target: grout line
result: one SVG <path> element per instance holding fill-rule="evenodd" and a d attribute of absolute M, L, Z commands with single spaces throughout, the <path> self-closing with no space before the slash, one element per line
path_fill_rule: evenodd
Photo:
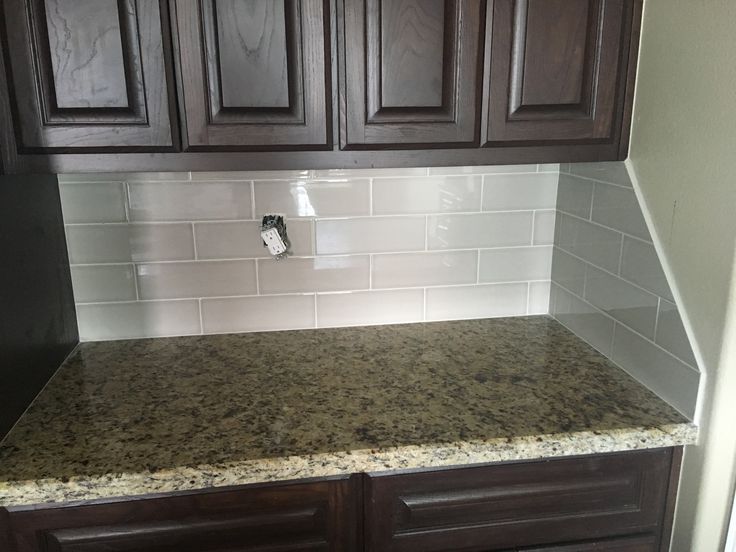
<path fill-rule="evenodd" d="M 200 334 L 204 334 L 203 316 L 202 311 L 202 298 L 199 298 L 198 301 L 199 322 L 200 326 Z"/>
<path fill-rule="evenodd" d="M 261 295 L 260 288 L 260 266 L 258 260 L 259 259 L 255 259 L 255 273 L 256 291 L 256 295 L 259 296 Z"/>
<path fill-rule="evenodd" d="M 373 187 L 373 178 L 369 178 L 369 212 L 370 216 L 374 216 L 374 208 Z"/>
<path fill-rule="evenodd" d="M 424 242 L 424 251 L 428 251 L 428 243 L 429 221 L 429 216 L 425 214 L 425 221 Z"/>
<path fill-rule="evenodd" d="M 126 222 L 130 223 L 130 191 L 128 182 L 123 182 L 124 192 L 124 209 Z"/>
<path fill-rule="evenodd" d="M 656 339 L 658 334 L 658 329 L 660 317 L 661 309 L 661 303 L 663 299 L 660 297 L 658 297 L 656 311 L 653 339 L 656 343 Z"/>
<path fill-rule="evenodd" d="M 477 252 L 476 263 L 476 282 L 474 283 L 479 284 L 480 282 L 480 263 L 481 251 L 479 248 Z"/>
<path fill-rule="evenodd" d="M 250 181 L 250 189 L 251 211 L 251 215 L 254 219 L 254 221 L 256 217 L 256 213 L 255 190 L 255 183 L 254 181 Z"/>
<path fill-rule="evenodd" d="M 484 209 L 484 202 L 486 183 L 486 179 L 484 175 L 481 179 L 480 196 L 480 200 L 479 211 L 481 212 L 485 212 Z"/>
<path fill-rule="evenodd" d="M 192 238 L 193 243 L 194 259 L 195 261 L 200 259 L 199 258 L 197 248 L 197 243 L 194 225 L 194 223 L 190 223 Z"/>
<path fill-rule="evenodd" d="M 589 182 L 608 185 L 627 190 L 633 190 L 633 186 L 612 182 L 580 175 L 571 173 L 562 173 L 571 177 L 583 180 Z"/>
<path fill-rule="evenodd" d="M 624 245 L 625 241 L 623 238 L 621 241 L 619 256 L 617 271 L 617 276 L 621 277 L 621 275 L 623 267 L 623 261 Z"/>
<path fill-rule="evenodd" d="M 615 341 L 616 329 L 619 324 L 619 322 L 615 320 L 614 319 L 611 335 L 610 344 L 609 342 L 610 359 L 613 360 L 614 347 Z"/>
<path fill-rule="evenodd" d="M 138 275 L 137 268 L 138 266 L 135 262 L 133 265 L 133 276 L 135 291 L 136 301 L 140 301 L 140 296 L 138 279 Z"/>
<path fill-rule="evenodd" d="M 531 285 L 528 281 L 527 283 L 526 300 L 526 315 L 530 315 L 531 309 L 530 305 Z"/>
<path fill-rule="evenodd" d="M 593 208 L 595 200 L 595 195 L 596 187 L 597 183 L 594 183 L 592 187 L 591 194 L 591 198 L 589 210 L 588 215 L 588 221 L 593 221 L 592 214 L 593 216 Z"/>

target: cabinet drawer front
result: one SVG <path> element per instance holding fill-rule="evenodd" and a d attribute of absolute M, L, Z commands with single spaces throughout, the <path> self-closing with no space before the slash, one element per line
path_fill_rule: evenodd
<path fill-rule="evenodd" d="M 300 484 L 288 484 L 228 491 L 217 491 L 160 498 L 136 499 L 120 502 L 31 510 L 10 511 L 9 518 L 12 552 L 200 552 L 276 552 L 305 551 L 338 552 L 355 550 L 358 528 L 356 516 L 358 495 L 357 477 L 346 480 Z"/>
<path fill-rule="evenodd" d="M 193 150 L 326 149 L 331 143 L 331 111 L 329 102 L 330 78 L 330 57 L 329 2 L 325 0 L 177 0 L 175 6 L 179 45 L 179 64 L 184 98 L 188 148 Z"/>
<path fill-rule="evenodd" d="M 344 0 L 342 39 L 340 43 L 344 75 L 342 88 L 341 139 L 343 148 L 379 148 L 464 147 L 478 146 L 479 138 L 480 99 L 482 46 L 481 25 L 486 3 L 479 0 Z"/>
<path fill-rule="evenodd" d="M 601 541 L 589 541 L 570 544 L 528 548 L 519 549 L 518 552 L 657 552 L 657 538 L 652 535 L 641 536 L 626 538 L 620 538 Z"/>
<path fill-rule="evenodd" d="M 44 152 L 125 151 L 143 147 L 150 151 L 172 149 L 173 94 L 167 78 L 165 52 L 170 52 L 164 38 L 166 3 L 152 0 L 7 0 L 4 4 L 12 88 L 17 118 L 18 148 L 21 152 Z"/>
<path fill-rule="evenodd" d="M 621 120 L 621 108 L 623 104 L 623 85 L 626 79 L 627 57 L 634 13 L 632 0 L 495 0 L 492 21 L 492 46 L 490 56 L 490 78 L 488 146 L 519 142 L 534 143 L 579 143 L 616 140 L 620 131 L 615 122 Z"/>
<path fill-rule="evenodd" d="M 670 449 L 644 452 L 459 469 L 401 475 L 370 476 L 366 489 L 366 529 L 369 551 L 405 551 L 482 550 L 648 532 L 654 531 L 662 521 L 671 460 Z"/>

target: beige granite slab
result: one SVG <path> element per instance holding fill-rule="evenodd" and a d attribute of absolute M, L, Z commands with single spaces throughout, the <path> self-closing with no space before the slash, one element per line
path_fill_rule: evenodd
<path fill-rule="evenodd" d="M 0 506 L 85 500 L 372 471 L 456 465 L 673 446 L 696 442 L 697 430 L 686 419 L 552 319 L 544 316 L 501 319 L 107 342 L 84 344 L 63 366 L 0 447 Z"/>

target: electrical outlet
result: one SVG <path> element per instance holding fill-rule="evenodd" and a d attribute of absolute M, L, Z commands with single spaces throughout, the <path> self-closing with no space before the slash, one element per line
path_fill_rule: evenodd
<path fill-rule="evenodd" d="M 268 248 L 270 253 L 275 256 L 283 254 L 288 249 L 281 238 L 277 229 L 275 228 L 270 228 L 260 233 L 263 240 Z"/>

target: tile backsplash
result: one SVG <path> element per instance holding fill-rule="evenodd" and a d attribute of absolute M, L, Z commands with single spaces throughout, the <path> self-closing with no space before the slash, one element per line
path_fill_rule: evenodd
<path fill-rule="evenodd" d="M 59 179 L 81 339 L 94 340 L 408 322 L 548 313 L 559 166 L 555 165 L 225 173 L 165 173 L 61 175 Z M 271 260 L 259 237 L 259 220 L 267 212 L 285 213 L 294 256 L 284 261 Z"/>
<path fill-rule="evenodd" d="M 695 358 L 624 163 L 588 163 L 561 166 L 558 187 L 557 218 L 552 266 L 552 287 L 550 309 L 553 316 L 691 419 L 694 415 L 700 376 Z"/>

